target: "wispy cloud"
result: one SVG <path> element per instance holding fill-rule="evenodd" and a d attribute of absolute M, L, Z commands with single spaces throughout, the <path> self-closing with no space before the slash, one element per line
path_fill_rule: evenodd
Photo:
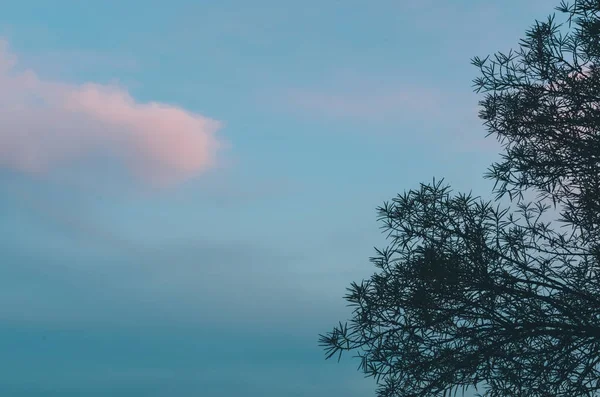
<path fill-rule="evenodd" d="M 312 113 L 316 116 L 325 116 L 325 117 L 375 121 L 396 118 L 404 113 L 425 112 L 434 108 L 436 99 L 427 93 L 410 90 L 400 90 L 396 92 L 380 92 L 376 90 L 348 93 L 326 92 L 303 90 L 290 91 L 288 98 L 289 103 L 301 110 Z"/>
<path fill-rule="evenodd" d="M 64 69 L 73 70 L 73 68 L 81 69 L 85 68 L 102 69 L 114 71 L 134 71 L 139 69 L 141 65 L 136 60 L 133 56 L 129 55 L 109 53 L 105 52 L 82 50 L 53 50 L 51 51 L 40 51 L 20 57 L 26 64 L 40 66 L 44 67 L 44 70 L 49 67 L 55 71 Z"/>
<path fill-rule="evenodd" d="M 417 87 L 401 81 L 380 81 L 346 72 L 317 87 L 292 88 L 280 95 L 287 107 L 293 111 L 314 117 L 320 117 L 360 121 L 389 121 L 415 114 L 429 114 L 440 107 L 440 101 L 444 98 L 434 90 L 423 87 Z"/>
<path fill-rule="evenodd" d="M 16 57 L 9 52 L 7 41 L 0 41 L 0 156 L 0 165 L 25 172 L 44 173 L 57 166 L 83 158 L 87 155 L 100 153 L 115 156 L 124 164 L 133 175 L 153 185 L 171 184 L 194 176 L 205 171 L 215 165 L 217 151 L 222 144 L 215 134 L 220 127 L 219 122 L 184 109 L 157 102 L 139 103 L 121 86 L 90 83 L 78 85 L 57 81 L 42 80 L 33 70 L 20 70 L 16 68 Z"/>

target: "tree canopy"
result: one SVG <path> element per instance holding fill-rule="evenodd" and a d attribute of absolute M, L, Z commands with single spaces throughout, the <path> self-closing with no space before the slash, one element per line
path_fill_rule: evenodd
<path fill-rule="evenodd" d="M 501 160 L 490 167 L 485 177 L 495 181 L 495 199 L 486 201 L 470 194 L 454 193 L 441 179 L 399 195 L 378 208 L 378 218 L 390 243 L 371 259 L 377 270 L 370 279 L 351 284 L 345 299 L 354 309 L 351 320 L 320 337 L 328 358 L 350 351 L 357 351 L 362 372 L 377 379 L 377 394 L 382 397 L 437 396 L 476 385 L 480 396 L 593 396 L 600 388 L 600 4 L 599 0 L 581 0 L 555 8 L 566 19 L 559 25 L 553 16 L 532 25 L 516 51 L 471 60 L 481 74 L 474 81 L 475 91 L 484 94 L 479 115 L 490 135 L 495 134 L 503 146 Z M 559 211 L 558 224 L 544 220 L 554 206 Z M 499 200 L 507 194 L 512 204 L 502 209 Z M 522 193 L 529 191 L 539 194 L 532 203 Z"/>

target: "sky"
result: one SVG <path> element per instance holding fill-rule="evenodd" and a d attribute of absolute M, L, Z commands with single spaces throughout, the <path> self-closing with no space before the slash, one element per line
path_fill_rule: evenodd
<path fill-rule="evenodd" d="M 156 0 L 0 0 L 0 393 L 14 397 L 53 396 L 175 397 L 374 396 L 375 382 L 357 371 L 357 359 L 326 360 L 317 337 L 351 315 L 343 299 L 350 282 L 370 277 L 375 268 L 367 260 L 385 242 L 376 220 L 376 206 L 421 183 L 442 178 L 456 190 L 491 198 L 492 183 L 481 176 L 497 156 L 499 146 L 477 120 L 478 98 L 470 86 L 477 73 L 469 59 L 515 48 L 534 19 L 544 19 L 558 3 L 539 0 L 420 0 L 326 1 L 226 0 L 214 1 Z"/>

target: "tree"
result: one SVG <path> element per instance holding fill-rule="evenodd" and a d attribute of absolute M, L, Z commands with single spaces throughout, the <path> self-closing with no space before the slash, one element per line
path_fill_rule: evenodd
<path fill-rule="evenodd" d="M 600 4 L 599 0 L 581 0 L 571 4 L 563 3 L 555 9 L 566 16 L 564 24 L 556 24 L 554 16 L 533 25 L 519 45 L 519 50 L 471 61 L 482 73 L 474 82 L 476 92 L 485 94 L 480 115 L 490 135 L 495 133 L 504 147 L 501 161 L 492 165 L 484 177 L 495 180 L 495 200 L 485 201 L 470 194 L 455 194 L 441 180 L 404 193 L 378 207 L 378 217 L 390 243 L 387 248 L 377 250 L 371 261 L 378 271 L 369 279 L 351 285 L 345 298 L 354 309 L 352 319 L 319 338 L 328 358 L 346 351 L 357 351 L 362 372 L 377 379 L 379 396 L 437 396 L 476 385 L 482 396 L 593 396 L 600 388 Z M 561 211 L 557 221 L 563 224 L 558 231 L 555 223 L 543 220 L 553 206 Z M 526 190 L 538 193 L 536 202 L 528 202 L 524 197 Z M 507 194 L 512 205 L 502 209 L 498 201 Z"/>

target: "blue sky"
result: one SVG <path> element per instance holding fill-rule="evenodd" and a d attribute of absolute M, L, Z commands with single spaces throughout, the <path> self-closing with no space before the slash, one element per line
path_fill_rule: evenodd
<path fill-rule="evenodd" d="M 110 0 L 98 1 L 54 0 L 0 1 L 0 215 L 0 394 L 17 397 L 36 396 L 372 396 L 376 384 L 356 371 L 357 360 L 325 361 L 316 337 L 350 315 L 342 298 L 349 283 L 370 276 L 372 247 L 384 243 L 375 220 L 375 208 L 398 193 L 443 176 L 457 190 L 489 195 L 491 184 L 480 177 L 495 157 L 499 146 L 487 137 L 477 118 L 477 95 L 472 93 L 471 80 L 478 75 L 469 58 L 513 48 L 534 19 L 545 18 L 557 4 L 539 0 L 474 1 L 327 1 L 223 0 L 218 2 Z"/>

